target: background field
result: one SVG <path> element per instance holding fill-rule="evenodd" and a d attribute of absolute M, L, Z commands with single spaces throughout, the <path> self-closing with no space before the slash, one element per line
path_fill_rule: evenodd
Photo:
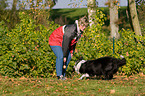
<path fill-rule="evenodd" d="M 80 19 L 78 18 L 88 14 L 87 12 L 87 8 L 75 8 L 71 9 L 67 8 L 69 9 L 65 8 L 67 9 L 53 9 L 51 12 L 51 19 L 55 21 L 57 23 L 63 24 L 58 20 L 63 19 L 63 23 L 64 25 L 65 23 L 69 24 L 74 23 L 74 22 L 76 19 Z M 120 19 L 122 19 L 126 21 L 126 23 L 128 23 L 126 19 L 127 19 L 126 10 L 127 7 L 121 7 L 119 10 L 119 15 Z M 96 9 L 101 10 L 106 14 L 107 18 L 108 17 L 105 23 L 105 25 L 109 25 L 109 16 L 108 18 L 109 14 L 109 10 L 108 7 L 100 7 Z"/>

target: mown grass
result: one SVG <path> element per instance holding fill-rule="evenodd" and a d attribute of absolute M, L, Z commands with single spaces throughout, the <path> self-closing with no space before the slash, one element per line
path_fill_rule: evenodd
<path fill-rule="evenodd" d="M 56 22 L 54 23 L 57 23 L 61 25 L 67 24 L 71 24 L 75 22 L 74 21 L 85 15 L 87 15 L 87 8 L 75 8 L 69 9 L 71 8 L 67 8 L 63 9 L 55 9 L 51 10 L 50 14 L 50 18 L 54 21 Z"/>
<path fill-rule="evenodd" d="M 139 75 L 130 76 L 130 77 L 114 75 L 114 79 L 110 80 L 92 79 L 90 79 L 78 80 L 79 75 L 74 75 L 74 76 L 64 81 L 58 80 L 55 78 L 49 77 L 51 78 L 23 78 L 25 77 L 17 78 L 13 78 L 1 77 L 0 80 L 0 96 L 34 96 L 32 95 L 39 96 L 82 96 L 145 96 L 145 75 L 141 74 L 137 74 Z"/>
<path fill-rule="evenodd" d="M 76 17 L 82 16 L 87 14 L 87 8 L 67 8 L 63 9 L 54 9 L 51 11 L 53 16 L 61 16 L 59 15 L 71 18 L 73 18 L 75 21 Z M 56 15 L 56 13 L 57 13 L 57 14 Z"/>

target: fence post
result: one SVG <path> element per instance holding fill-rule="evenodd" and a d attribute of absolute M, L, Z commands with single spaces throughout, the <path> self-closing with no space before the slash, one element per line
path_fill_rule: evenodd
<path fill-rule="evenodd" d="M 115 41 L 115 37 L 113 37 L 113 55 L 114 53 L 115 46 L 114 45 Z"/>

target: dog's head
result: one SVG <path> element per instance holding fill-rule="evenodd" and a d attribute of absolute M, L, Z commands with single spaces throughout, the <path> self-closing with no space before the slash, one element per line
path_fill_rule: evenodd
<path fill-rule="evenodd" d="M 74 66 L 75 72 L 77 72 L 79 75 L 79 70 L 82 64 L 86 62 L 86 60 L 80 60 L 76 61 L 76 62 Z"/>

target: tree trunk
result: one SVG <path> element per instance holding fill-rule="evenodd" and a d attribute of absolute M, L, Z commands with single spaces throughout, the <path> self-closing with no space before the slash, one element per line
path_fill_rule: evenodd
<path fill-rule="evenodd" d="M 10 29 L 15 27 L 15 26 L 17 23 L 19 19 L 17 12 L 17 8 L 16 10 L 18 0 L 13 0 L 12 9 L 9 15 L 10 17 L 9 18 L 11 22 L 10 23 Z"/>
<path fill-rule="evenodd" d="M 94 16 L 96 13 L 96 0 L 87 0 L 88 14 L 89 21 L 89 25 L 92 26 L 92 24 L 94 24 L 93 20 L 95 19 Z"/>
<path fill-rule="evenodd" d="M 111 31 L 111 35 L 112 39 L 114 37 L 117 39 L 119 39 L 120 36 L 118 32 L 119 28 L 118 23 L 117 25 L 118 19 L 118 11 L 117 4 L 116 0 L 109 0 L 110 4 L 110 9 L 109 7 L 110 13 L 110 23 Z M 116 3 L 115 4 L 115 2 L 116 2 Z"/>
<path fill-rule="evenodd" d="M 12 11 L 16 11 L 17 1 L 18 0 L 13 0 Z"/>
<path fill-rule="evenodd" d="M 4 10 L 8 5 L 7 0 L 0 0 L 0 10 Z"/>
<path fill-rule="evenodd" d="M 133 30 L 134 30 L 136 35 L 141 35 L 142 37 L 141 30 L 139 22 L 137 13 L 136 8 L 135 0 L 128 0 L 129 12 L 131 14 L 129 14 L 131 17 L 132 24 L 133 26 Z"/>

